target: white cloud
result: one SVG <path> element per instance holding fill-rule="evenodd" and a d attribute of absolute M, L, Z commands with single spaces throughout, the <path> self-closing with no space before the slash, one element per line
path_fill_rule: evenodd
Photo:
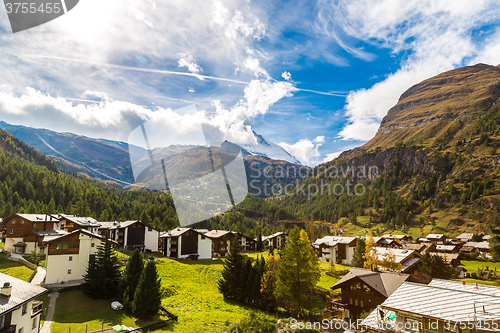
<path fill-rule="evenodd" d="M 324 143 L 325 141 L 325 136 L 318 136 L 312 141 L 315 143 Z"/>
<path fill-rule="evenodd" d="M 343 152 L 341 151 L 338 152 L 330 153 L 326 155 L 327 156 L 323 159 L 322 163 L 325 163 L 333 160 L 340 156 L 340 154 Z"/>
<path fill-rule="evenodd" d="M 396 103 L 400 94 L 413 85 L 429 77 L 464 64 L 472 64 L 478 61 L 483 61 L 495 65 L 500 62 L 500 53 L 498 48 L 500 37 L 498 33 L 484 42 L 482 34 L 474 33 L 474 30 L 496 20 L 500 14 L 500 8 L 497 1 L 484 0 L 480 1 L 452 0 L 435 1 L 429 0 L 420 1 L 413 0 L 401 2 L 392 0 L 359 0 L 349 1 L 346 0 L 334 3 L 327 1 L 321 2 L 316 28 L 322 33 L 335 39 L 341 47 L 352 53 L 357 52 L 342 40 L 352 38 L 370 43 L 376 43 L 390 49 L 395 53 L 407 53 L 400 68 L 384 80 L 369 88 L 351 92 L 347 99 L 346 114 L 349 118 L 349 124 L 341 131 L 340 136 L 346 140 L 368 140 L 375 134 L 379 123 L 390 107 Z"/>
<path fill-rule="evenodd" d="M 317 145 L 307 139 L 302 139 L 294 144 L 288 144 L 284 142 L 279 143 L 279 145 L 295 157 L 302 163 L 307 165 L 312 158 L 320 156 Z"/>
<path fill-rule="evenodd" d="M 202 69 L 200 65 L 195 61 L 193 56 L 191 54 L 185 53 L 182 53 L 178 54 L 179 58 L 178 63 L 178 67 L 187 67 L 190 72 L 193 73 L 198 73 L 202 71 Z"/>
<path fill-rule="evenodd" d="M 281 77 L 287 81 L 290 81 L 291 79 L 291 75 L 288 71 L 284 71 L 281 76 L 283 76 Z"/>
<path fill-rule="evenodd" d="M 294 144 L 288 144 L 284 142 L 278 144 L 301 162 L 301 163 L 306 164 L 310 163 L 313 159 L 320 156 L 319 149 L 325 141 L 325 136 L 318 136 L 312 141 L 306 139 L 302 139 Z"/>

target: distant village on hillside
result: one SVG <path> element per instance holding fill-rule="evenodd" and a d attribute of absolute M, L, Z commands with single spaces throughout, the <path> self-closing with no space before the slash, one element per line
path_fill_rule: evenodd
<path fill-rule="evenodd" d="M 452 238 L 442 234 L 429 234 L 423 238 L 415 239 L 405 234 L 387 234 L 379 237 L 367 236 L 326 236 L 316 239 L 308 245 L 317 256 L 317 261 L 331 266 L 331 276 L 338 276 L 338 281 L 330 287 L 333 296 L 324 314 L 330 326 L 358 319 L 357 330 L 379 332 L 424 332 L 399 329 L 399 325 L 431 325 L 433 319 L 438 322 L 436 329 L 426 329 L 425 332 L 441 332 L 444 324 L 449 322 L 458 323 L 467 320 L 497 322 L 500 317 L 500 287 L 480 284 L 488 278 L 497 279 L 496 268 L 489 270 L 485 260 L 483 270 L 470 272 L 460 264 L 463 259 L 492 259 L 490 236 L 471 233 L 464 233 Z M 104 240 L 109 241 L 115 249 L 134 250 L 176 260 L 207 261 L 231 257 L 231 250 L 237 243 L 242 253 L 275 253 L 276 257 L 287 246 L 288 234 L 283 232 L 251 238 L 235 231 L 186 228 L 179 227 L 162 233 L 138 221 L 104 222 L 88 217 L 60 214 L 25 214 L 19 213 L 4 219 L 2 224 L 5 237 L 4 251 L 9 259 L 24 263 L 37 270 L 30 283 L 0 273 L 0 301 L 2 332 L 43 332 L 41 323 L 42 303 L 38 299 L 50 290 L 58 290 L 81 285 L 93 257 Z M 433 277 L 429 272 L 426 260 L 436 257 L 453 271 L 450 276 L 461 281 Z M 29 259 L 34 257 L 45 258 L 45 268 L 34 265 Z M 349 269 L 343 272 L 335 272 L 337 265 Z M 443 305 L 438 312 L 435 302 L 438 298 Z M 445 330 L 445 332 L 461 332 L 466 330 Z M 471 283 L 473 277 L 478 283 Z M 361 246 L 363 253 L 358 253 Z M 359 258 L 363 259 L 359 266 Z"/>

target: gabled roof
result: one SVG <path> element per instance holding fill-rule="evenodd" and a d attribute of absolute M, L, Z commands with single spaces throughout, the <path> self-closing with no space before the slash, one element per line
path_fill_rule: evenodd
<path fill-rule="evenodd" d="M 352 267 L 346 275 L 334 285 L 330 289 L 335 289 L 340 288 L 344 285 L 358 279 L 362 281 L 367 285 L 374 289 L 381 294 L 386 297 L 390 295 L 405 281 L 411 276 L 407 274 L 378 271 L 373 271 L 368 269 Z"/>
<path fill-rule="evenodd" d="M 262 241 L 265 241 L 279 236 L 286 235 L 284 232 L 277 232 L 268 236 L 264 236 L 262 237 Z"/>
<path fill-rule="evenodd" d="M 176 237 L 181 235 L 189 230 L 191 230 L 191 228 L 182 228 L 178 227 L 178 228 L 173 229 L 164 233 L 160 235 L 160 238 L 165 238 Z M 193 228 L 192 230 L 194 230 Z"/>
<path fill-rule="evenodd" d="M 84 229 L 79 229 L 72 232 L 62 235 L 61 236 L 52 238 L 46 241 L 46 243 L 50 243 L 56 240 L 58 240 L 78 233 L 83 233 L 91 237 L 100 239 L 104 239 L 104 236 L 103 236 L 96 234 Z M 112 242 L 118 244 L 114 241 L 112 241 Z"/>
<path fill-rule="evenodd" d="M 98 228 L 99 224 L 97 222 L 97 220 L 91 217 L 83 217 L 72 215 L 62 214 L 58 214 L 57 217 L 61 219 L 65 219 L 70 221 L 76 224 L 86 226 L 97 226 Z"/>
<path fill-rule="evenodd" d="M 428 239 L 440 239 L 444 237 L 446 236 L 443 234 L 429 234 L 425 237 Z"/>
<path fill-rule="evenodd" d="M 314 242 L 314 245 L 326 244 L 328 246 L 334 246 L 338 244 L 349 244 L 357 239 L 357 237 L 353 237 L 335 236 L 325 236 L 325 237 L 318 239 Z"/>
<path fill-rule="evenodd" d="M 389 234 L 385 234 L 381 236 L 384 238 L 393 239 L 397 239 L 401 240 L 406 239 L 412 239 L 412 236 L 406 235 L 401 235 Z"/>
<path fill-rule="evenodd" d="M 379 324 L 388 325 L 393 325 L 394 321 L 384 320 L 387 313 L 391 311 L 410 313 L 453 323 L 482 322 L 490 322 L 497 321 L 500 316 L 500 288 L 491 286 L 479 285 L 446 280 L 434 279 L 427 285 L 405 282 L 387 299 L 380 306 L 380 310 L 376 308 L 361 324 L 384 331 Z"/>
<path fill-rule="evenodd" d="M 21 280 L 2 273 L 0 273 L 0 287 L 4 286 L 6 282 L 10 283 L 11 289 L 11 296 L 0 295 L 0 315 L 4 315 L 6 313 L 11 311 L 25 303 L 30 301 L 48 292 L 48 290 L 44 288 L 38 286 Z"/>
<path fill-rule="evenodd" d="M 436 251 L 451 251 L 456 250 L 456 249 L 458 245 L 447 245 L 440 244 L 436 245 Z"/>
<path fill-rule="evenodd" d="M 206 233 L 205 232 L 205 236 L 211 238 L 218 238 L 224 236 L 228 234 L 232 234 L 232 232 L 231 231 L 223 230 L 212 230 Z"/>
<path fill-rule="evenodd" d="M 407 243 L 402 245 L 404 249 L 411 250 L 415 250 L 419 252 L 420 252 L 426 248 L 427 247 L 425 243 L 417 243 L 413 244 L 411 243 Z"/>
<path fill-rule="evenodd" d="M 455 253 L 445 253 L 433 252 L 429 252 L 430 255 L 436 255 L 441 257 L 449 264 L 451 264 L 453 260 L 455 260 L 459 258 L 459 254 Z"/>
<path fill-rule="evenodd" d="M 414 250 L 400 249 L 396 249 L 381 247 L 375 247 L 376 253 L 377 251 L 379 261 L 383 261 L 390 252 L 395 256 L 395 262 L 401 264 L 403 273 L 405 271 L 420 261 L 420 253 Z"/>
<path fill-rule="evenodd" d="M 468 241 L 472 239 L 474 235 L 474 233 L 463 233 L 455 237 L 455 239 L 464 240 Z"/>
<path fill-rule="evenodd" d="M 95 223 L 100 224 L 99 229 L 116 229 L 125 228 L 138 222 L 142 224 L 143 223 L 137 220 L 133 220 L 131 221 L 125 221 L 121 222 L 117 221 L 109 222 L 102 222 L 100 221 Z"/>
<path fill-rule="evenodd" d="M 5 222 L 9 220 L 14 216 L 18 216 L 25 220 L 32 222 L 57 222 L 59 221 L 57 217 L 53 215 L 49 214 L 26 214 L 16 213 L 3 220 L 3 222 Z"/>
<path fill-rule="evenodd" d="M 464 247 L 471 247 L 475 249 L 485 250 L 489 250 L 489 243 L 488 241 L 484 241 L 482 242 L 466 242 L 468 243 L 464 244 Z"/>

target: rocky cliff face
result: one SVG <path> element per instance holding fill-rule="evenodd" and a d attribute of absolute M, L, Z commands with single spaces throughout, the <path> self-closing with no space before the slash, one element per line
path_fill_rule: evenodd
<path fill-rule="evenodd" d="M 377 135 L 390 135 L 400 129 L 418 127 L 423 127 L 439 119 L 454 119 L 459 118 L 465 121 L 475 120 L 487 110 L 490 106 L 499 101 L 500 95 L 500 67 L 479 64 L 474 66 L 469 66 L 446 72 L 424 81 L 412 87 L 402 94 L 397 104 L 390 109 L 380 125 Z"/>
<path fill-rule="evenodd" d="M 378 147 L 383 149 L 394 147 L 397 142 L 403 141 L 407 142 L 411 141 L 421 143 L 432 142 L 452 122 L 460 122 L 462 127 L 476 120 L 488 110 L 493 104 L 500 102 L 500 67 L 481 64 L 464 67 L 446 72 L 426 80 L 410 88 L 401 95 L 397 104 L 390 109 L 382 121 L 375 137 L 363 146 L 341 155 L 345 157 L 351 157 L 363 150 L 367 151 Z"/>

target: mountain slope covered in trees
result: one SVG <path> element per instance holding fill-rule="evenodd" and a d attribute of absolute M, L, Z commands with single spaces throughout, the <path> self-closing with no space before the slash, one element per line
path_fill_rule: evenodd
<path fill-rule="evenodd" d="M 446 232 L 454 234 L 467 230 L 489 232 L 500 226 L 500 187 L 499 176 L 500 156 L 497 152 L 500 148 L 500 67 L 479 64 L 446 72 L 415 85 L 402 94 L 398 103 L 391 109 L 383 120 L 375 137 L 364 146 L 342 153 L 339 158 L 315 168 L 313 176 L 304 179 L 299 187 L 305 190 L 274 199 L 276 203 L 289 212 L 305 218 L 312 214 L 315 218 L 335 222 L 340 220 L 345 229 L 377 232 L 399 230 L 418 235 L 430 232 Z M 360 195 L 352 195 L 356 185 Z M 327 184 L 332 189 L 329 195 Z M 350 186 L 352 194 L 347 193 Z"/>

